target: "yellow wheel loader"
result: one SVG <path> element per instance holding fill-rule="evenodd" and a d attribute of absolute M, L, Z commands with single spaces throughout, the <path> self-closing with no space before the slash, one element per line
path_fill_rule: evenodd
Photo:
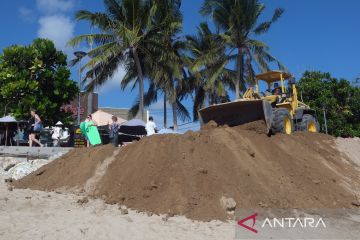
<path fill-rule="evenodd" d="M 317 119 L 316 112 L 307 105 L 298 100 L 297 90 L 294 79 L 291 74 L 280 71 L 269 71 L 256 76 L 254 86 L 247 89 L 242 98 L 232 102 L 218 104 L 203 108 L 199 110 L 199 116 L 201 125 L 205 124 L 212 120 L 221 125 L 235 126 L 259 120 L 264 120 L 266 124 L 269 134 L 281 133 L 290 134 L 295 131 L 319 132 L 319 124 Z M 267 88 L 263 91 L 259 92 L 259 86 Z"/>

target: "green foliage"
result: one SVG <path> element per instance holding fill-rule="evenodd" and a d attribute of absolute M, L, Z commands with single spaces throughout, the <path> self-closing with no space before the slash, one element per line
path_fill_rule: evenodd
<path fill-rule="evenodd" d="M 161 30 L 156 35 L 152 36 L 152 42 L 156 42 L 156 44 L 147 44 L 148 53 L 143 55 L 140 60 L 142 65 L 144 75 L 150 82 L 149 88 L 144 97 L 145 107 L 157 101 L 158 93 L 162 92 L 166 103 L 168 102 L 172 105 L 173 111 L 174 128 L 177 128 L 177 120 L 178 116 L 182 120 L 189 120 L 190 116 L 188 112 L 181 102 L 187 93 L 186 88 L 186 72 L 185 67 L 186 57 L 184 53 L 186 50 L 186 46 L 185 42 L 178 38 L 177 34 L 181 32 L 182 24 L 182 16 L 180 10 L 180 1 L 170 0 L 156 0 L 158 5 L 155 17 L 153 20 L 155 26 L 162 26 Z M 133 67 L 127 69 L 127 73 L 121 83 L 122 88 L 127 87 L 131 83 L 136 81 L 136 69 Z M 140 104 L 138 100 L 131 109 L 132 116 L 137 113 Z"/>
<path fill-rule="evenodd" d="M 75 83 L 70 79 L 70 72 L 67 66 L 65 54 L 57 50 L 51 41 L 43 39 L 35 39 L 31 45 L 27 46 L 22 46 L 16 45 L 5 48 L 0 56 L 0 114 L 5 115 L 10 113 L 19 119 L 28 119 L 30 114 L 30 108 L 35 108 L 42 119 L 47 124 L 53 124 L 59 120 L 69 124 L 72 120 L 70 115 L 60 111 L 60 107 L 64 104 L 70 102 L 78 93 L 78 89 Z"/>
<path fill-rule="evenodd" d="M 192 76 L 188 80 L 188 85 L 190 85 L 190 91 L 194 91 L 194 97 L 193 116 L 194 120 L 198 120 L 198 110 L 202 108 L 206 105 L 206 99 L 209 105 L 215 104 L 229 100 L 228 89 L 234 90 L 235 88 L 233 80 L 236 76 L 234 71 L 225 68 L 227 61 L 225 43 L 220 35 L 211 31 L 207 23 L 201 23 L 197 30 L 197 34 L 190 36 L 191 35 L 186 36 L 190 61 L 191 61 L 190 68 L 193 73 Z"/>
<path fill-rule="evenodd" d="M 127 72 L 121 82 L 122 89 L 130 85 L 139 87 L 139 98 L 131 110 L 132 115 L 139 111 L 141 116 L 144 116 L 144 105 L 150 104 L 157 100 L 157 91 L 166 92 L 169 102 L 178 103 L 182 96 L 179 87 L 182 77 L 182 60 L 178 53 L 181 46 L 181 41 L 176 41 L 176 34 L 181 31 L 182 19 L 180 10 L 181 0 L 175 0 L 104 0 L 105 11 L 101 13 L 82 10 L 76 14 L 76 19 L 86 21 L 99 29 L 101 33 L 80 35 L 72 39 L 68 44 L 75 47 L 81 43 L 94 43 L 94 49 L 87 53 L 92 58 L 82 69 L 89 69 L 86 74 L 85 82 L 87 90 L 92 90 L 95 86 L 100 86 L 113 77 L 115 73 L 120 66 L 125 68 Z M 144 93 L 144 82 L 147 78 L 151 81 L 149 91 Z M 188 112 L 183 112 L 184 108 L 178 108 L 180 116 L 188 117 Z"/>
<path fill-rule="evenodd" d="M 139 110 L 142 117 L 144 117 L 144 71 L 141 59 L 150 54 L 151 48 L 157 45 L 156 37 L 169 22 L 167 19 L 159 15 L 159 9 L 166 4 L 179 4 L 179 1 L 165 0 L 124 0 L 120 1 L 114 0 L 104 0 L 105 12 L 93 12 L 82 10 L 77 12 L 76 17 L 78 21 L 87 21 L 93 26 L 100 30 L 101 33 L 80 35 L 70 40 L 68 44 L 72 46 L 76 46 L 83 42 L 88 43 L 94 43 L 95 48 L 87 53 L 92 59 L 85 65 L 83 69 L 88 68 L 85 81 L 87 90 L 92 90 L 95 86 L 100 86 L 113 77 L 119 66 L 125 66 L 126 69 L 135 68 L 137 76 L 135 81 L 139 84 Z"/>
<path fill-rule="evenodd" d="M 271 19 L 263 22 L 259 22 L 265 9 L 265 5 L 258 0 L 205 0 L 200 11 L 202 15 L 210 17 L 213 21 L 215 25 L 220 31 L 223 38 L 226 43 L 227 51 L 226 50 L 228 60 L 236 62 L 235 94 L 238 99 L 240 96 L 240 91 L 246 91 L 246 84 L 252 84 L 255 76 L 255 65 L 262 72 L 270 70 L 269 63 L 276 63 L 281 70 L 285 70 L 285 67 L 273 56 L 269 52 L 269 48 L 265 43 L 255 39 L 256 37 L 267 33 L 273 24 L 280 18 L 284 11 L 282 8 L 276 8 Z"/>
<path fill-rule="evenodd" d="M 303 99 L 304 102 L 316 110 L 322 127 L 322 132 L 325 132 L 324 124 L 323 109 L 325 109 L 326 113 L 328 129 L 328 133 L 335 136 L 349 137 L 360 136 L 360 89 L 355 87 L 351 86 L 350 82 L 344 79 L 338 79 L 331 77 L 330 73 L 312 72 L 307 71 L 303 75 L 298 84 L 299 94 Z"/>

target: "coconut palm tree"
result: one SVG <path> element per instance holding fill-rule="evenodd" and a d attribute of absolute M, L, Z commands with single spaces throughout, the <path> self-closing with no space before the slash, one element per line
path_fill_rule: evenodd
<path fill-rule="evenodd" d="M 183 121 L 190 119 L 189 113 L 185 107 L 181 102 L 187 95 L 186 87 L 187 79 L 187 75 L 185 69 L 186 65 L 184 60 L 185 56 L 186 45 L 183 41 L 174 38 L 170 36 L 165 36 L 163 47 L 166 53 L 162 55 L 158 62 L 154 65 L 152 78 L 165 97 L 164 101 L 170 102 L 172 108 L 173 118 L 174 130 L 177 130 L 178 126 L 177 122 L 178 116 Z"/>
<path fill-rule="evenodd" d="M 169 102 L 172 108 L 174 129 L 177 130 L 178 125 L 177 122 L 178 117 L 183 121 L 184 121 L 190 118 L 189 114 L 185 106 L 181 102 L 186 96 L 186 79 L 185 64 L 183 60 L 184 57 L 185 43 L 177 39 L 170 39 L 169 43 L 163 39 L 157 40 L 162 43 L 162 48 L 154 49 L 151 55 L 154 58 L 143 58 L 144 63 L 144 74 L 150 81 L 149 89 L 145 94 L 144 100 L 145 106 L 149 106 L 158 100 L 158 94 L 160 93 L 164 95 L 164 127 L 166 127 L 166 111 L 167 107 L 165 103 Z M 130 84 L 136 76 L 136 72 L 135 69 L 128 69 L 127 73 L 121 83 L 122 88 L 124 88 Z M 136 115 L 139 109 L 139 101 L 137 100 L 130 110 L 131 116 Z"/>
<path fill-rule="evenodd" d="M 163 26 L 163 23 L 153 21 L 157 11 L 157 1 L 145 0 L 104 0 L 106 12 L 92 12 L 84 10 L 76 12 L 76 18 L 78 21 L 83 20 L 88 21 L 94 27 L 99 29 L 100 33 L 86 34 L 75 37 L 68 44 L 72 46 L 76 46 L 83 42 L 93 42 L 96 47 L 87 53 L 91 58 L 83 69 L 91 69 L 86 73 L 87 89 L 91 90 L 98 85 L 102 85 L 109 79 L 113 77 L 119 67 L 122 66 L 128 69 L 134 67 L 137 75 L 136 81 L 139 88 L 139 112 L 144 119 L 144 78 L 143 67 L 140 60 L 150 53 L 149 49 L 154 42 L 152 38 L 158 34 Z"/>
<path fill-rule="evenodd" d="M 177 35 L 181 32 L 182 18 L 180 11 L 180 0 L 157 0 L 158 10 L 153 18 L 154 23 L 162 23 L 161 32 L 153 37 L 151 47 L 147 49 L 152 53 L 144 56 L 141 61 L 143 69 L 144 76 L 149 79 L 151 83 L 149 89 L 145 95 L 145 105 L 150 105 L 157 100 L 158 91 L 164 95 L 164 127 L 166 127 L 166 103 L 170 102 L 172 106 L 173 114 L 174 129 L 177 130 L 177 120 L 179 115 L 181 120 L 189 119 L 189 115 L 186 109 L 181 102 L 184 97 L 183 87 L 184 73 L 183 68 L 184 64 L 182 51 L 186 44 L 178 39 Z M 128 70 L 121 84 L 122 88 L 126 87 L 136 79 L 136 70 L 133 68 Z M 138 100 L 131 109 L 130 113 L 133 115 L 136 114 L 139 108 Z"/>
<path fill-rule="evenodd" d="M 164 95 L 164 118 L 166 115 L 166 108 L 165 104 L 169 102 L 172 108 L 174 129 L 177 130 L 178 126 L 177 121 L 178 115 L 182 121 L 190 118 L 188 112 L 181 102 L 181 100 L 185 97 L 186 93 L 184 87 L 186 76 L 184 68 L 185 64 L 184 60 L 185 58 L 186 44 L 177 36 L 181 33 L 182 27 L 182 18 L 179 1 L 163 0 L 163 1 L 160 13 L 162 13 L 160 17 L 167 20 L 163 21 L 168 23 L 166 28 L 164 28 L 158 40 L 161 44 L 161 48 L 158 48 L 157 54 L 159 57 L 153 66 L 154 72 L 153 70 L 152 78 Z"/>
<path fill-rule="evenodd" d="M 226 66 L 228 62 L 226 54 L 225 42 L 220 35 L 211 31 L 207 23 L 201 23 L 197 30 L 197 34 L 187 36 L 187 45 L 189 53 L 190 64 L 189 64 L 192 74 L 188 82 L 190 92 L 194 92 L 196 94 L 193 98 L 194 103 L 193 112 L 193 117 L 195 121 L 199 118 L 197 113 L 199 109 L 205 106 L 207 100 L 209 105 L 229 100 L 227 89 L 234 89 L 233 79 L 235 75 L 234 71 L 227 69 Z"/>
<path fill-rule="evenodd" d="M 223 37 L 226 42 L 228 49 L 228 60 L 236 60 L 236 71 L 235 92 L 236 98 L 240 98 L 240 91 L 245 90 L 246 86 L 245 76 L 251 82 L 254 78 L 254 64 L 255 62 L 260 70 L 263 71 L 270 69 L 268 63 L 273 62 L 277 63 L 280 69 L 285 68 L 276 58 L 269 53 L 269 47 L 264 43 L 253 38 L 268 32 L 273 23 L 277 21 L 281 16 L 284 10 L 280 8 L 276 9 L 272 17 L 269 21 L 258 23 L 259 19 L 266 6 L 257 0 L 205 0 L 200 11 L 203 15 L 211 17 L 215 24 L 223 33 Z"/>
<path fill-rule="evenodd" d="M 158 100 L 158 94 L 160 93 L 164 95 L 164 127 L 166 127 L 166 103 L 168 102 L 171 104 L 173 115 L 174 130 L 177 130 L 178 125 L 177 122 L 178 117 L 183 121 L 184 121 L 190 118 L 189 114 L 185 106 L 181 102 L 187 94 L 185 90 L 184 84 L 186 84 L 186 75 L 184 69 L 184 64 L 182 61 L 183 56 L 179 50 L 186 45 L 182 42 L 173 40 L 169 46 L 163 45 L 163 50 L 153 53 L 152 56 L 158 54 L 158 58 L 150 59 L 144 58 L 145 65 L 144 66 L 144 75 L 151 80 L 148 90 L 145 94 L 144 100 L 145 106 L 149 106 Z M 124 88 L 130 84 L 136 76 L 134 69 L 129 69 L 121 84 L 122 88 Z M 129 112 L 132 116 L 136 115 L 139 109 L 139 101 L 138 99 L 131 108 Z"/>

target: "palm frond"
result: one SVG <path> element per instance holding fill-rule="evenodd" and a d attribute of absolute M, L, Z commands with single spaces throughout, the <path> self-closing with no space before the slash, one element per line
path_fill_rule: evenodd
<path fill-rule="evenodd" d="M 190 120 L 190 115 L 188 111 L 184 105 L 183 105 L 179 99 L 176 99 L 176 109 L 178 117 L 183 121 Z"/>
<path fill-rule="evenodd" d="M 116 40 L 116 38 L 111 34 L 106 34 L 102 33 L 100 34 L 88 34 L 80 35 L 71 39 L 72 40 L 68 41 L 67 45 L 71 47 L 75 47 L 79 45 L 80 43 L 84 42 L 90 45 L 93 43 L 94 43 L 97 45 L 101 45 L 113 42 L 117 41 Z"/>
<path fill-rule="evenodd" d="M 277 21 L 280 18 L 284 11 L 285 10 L 281 8 L 277 8 L 274 13 L 272 19 L 269 21 L 264 22 L 259 24 L 254 30 L 254 33 L 258 35 L 261 34 L 268 32 L 268 31 L 273 23 Z"/>
<path fill-rule="evenodd" d="M 113 21 L 110 16 L 105 13 L 95 12 L 95 13 L 85 10 L 79 10 L 75 15 L 76 20 L 78 21 L 85 20 L 89 22 L 90 22 L 91 26 L 96 27 L 104 31 L 111 30 L 111 29 L 113 25 Z"/>
<path fill-rule="evenodd" d="M 150 84 L 148 91 L 144 94 L 144 106 L 147 107 L 154 103 L 158 100 L 157 90 L 154 84 Z M 129 111 L 129 118 L 133 118 L 138 114 L 140 102 L 138 97 L 135 102 Z"/>
<path fill-rule="evenodd" d="M 77 58 L 73 59 L 68 62 L 68 66 L 70 67 L 74 67 L 80 60 L 80 58 Z"/>

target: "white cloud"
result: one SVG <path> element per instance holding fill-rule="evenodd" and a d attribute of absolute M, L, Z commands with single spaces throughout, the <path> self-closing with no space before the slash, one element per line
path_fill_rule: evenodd
<path fill-rule="evenodd" d="M 67 42 L 74 37 L 74 33 L 75 23 L 71 20 L 70 16 L 66 15 L 69 11 L 73 10 L 76 0 L 36 0 L 37 9 L 44 15 L 39 18 L 38 23 L 39 21 L 38 37 L 50 39 L 54 42 L 57 49 L 64 51 L 69 54 L 73 54 L 70 48 L 66 47 Z"/>
<path fill-rule="evenodd" d="M 74 36 L 74 30 L 75 24 L 69 19 L 71 18 L 61 15 L 56 15 L 52 16 L 47 16 L 39 18 L 39 23 L 40 27 L 38 31 L 38 36 L 41 38 L 46 38 L 52 40 L 55 44 L 56 48 L 67 52 L 69 50 L 66 46 L 67 42 Z"/>
<path fill-rule="evenodd" d="M 46 14 L 55 14 L 61 12 L 65 12 L 70 10 L 74 7 L 75 3 L 75 1 L 73 0 L 38 0 L 36 1 L 38 9 L 42 12 Z"/>
<path fill-rule="evenodd" d="M 39 18 L 38 23 L 39 21 L 38 37 L 45 38 L 52 40 L 55 44 L 56 48 L 65 52 L 68 56 L 68 60 L 73 58 L 73 49 L 67 47 L 66 45 L 68 41 L 74 37 L 75 24 L 68 15 L 74 9 L 75 5 L 78 0 L 36 0 L 37 8 L 41 12 L 43 16 Z M 125 74 L 125 70 L 120 67 L 116 72 L 112 78 L 108 80 L 105 84 L 97 90 L 102 94 L 107 94 L 115 90 L 120 92 L 120 84 Z M 75 50 L 82 50 L 86 52 L 87 49 L 78 48 Z M 89 59 L 85 58 L 83 61 L 83 65 Z"/>

